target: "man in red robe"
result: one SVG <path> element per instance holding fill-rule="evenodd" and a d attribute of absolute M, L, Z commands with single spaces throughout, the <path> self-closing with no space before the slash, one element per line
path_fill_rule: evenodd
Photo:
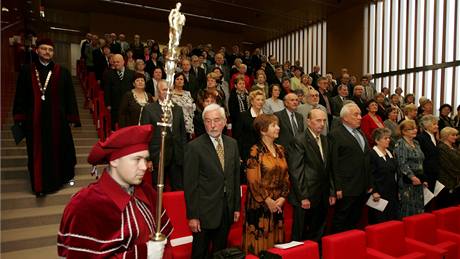
<path fill-rule="evenodd" d="M 148 145 L 151 139 L 153 129 L 151 125 L 125 127 L 113 133 L 105 142 L 99 141 L 92 149 L 88 158 L 88 162 L 93 165 L 109 163 L 108 169 L 104 171 L 98 182 L 91 184 L 74 195 L 64 211 L 58 235 L 58 255 L 67 259 L 76 258 L 139 258 L 158 259 L 171 257 L 170 246 L 166 241 L 152 241 L 157 229 L 155 217 L 156 207 L 156 191 L 143 178 L 147 168 L 147 161 L 149 156 Z M 163 208 L 161 223 L 161 231 L 167 239 L 173 230 L 168 217 Z"/>
<path fill-rule="evenodd" d="M 54 44 L 50 39 L 42 39 L 36 42 L 38 59 L 29 65 L 23 65 L 18 77 L 13 110 L 13 115 L 16 126 L 15 138 L 21 135 L 25 136 L 27 144 L 28 162 L 28 169 L 30 174 L 32 189 L 38 197 L 57 191 L 65 184 L 71 181 L 74 177 L 74 169 L 76 162 L 75 149 L 71 130 L 69 124 L 73 123 L 76 125 L 80 124 L 78 109 L 70 72 L 65 68 L 53 62 Z"/>

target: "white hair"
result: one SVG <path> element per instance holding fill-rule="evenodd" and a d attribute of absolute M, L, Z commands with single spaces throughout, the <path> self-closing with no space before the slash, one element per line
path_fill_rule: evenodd
<path fill-rule="evenodd" d="M 208 112 L 218 110 L 220 114 L 222 119 L 226 119 L 225 111 L 224 108 L 219 105 L 214 103 L 215 104 L 211 104 L 205 107 L 202 113 L 202 118 L 204 122 L 205 118 L 205 114 Z"/>
<path fill-rule="evenodd" d="M 351 113 L 351 109 L 355 107 L 359 109 L 358 105 L 355 103 L 353 102 L 348 103 L 344 104 L 340 112 L 340 118 L 344 118 L 346 116 Z"/>

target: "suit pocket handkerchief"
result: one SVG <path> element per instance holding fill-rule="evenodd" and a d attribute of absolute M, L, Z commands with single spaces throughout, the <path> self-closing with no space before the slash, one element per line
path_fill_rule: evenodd
<path fill-rule="evenodd" d="M 19 124 L 15 124 L 11 127 L 11 131 L 16 144 L 17 145 L 25 138 L 25 134 L 23 129 Z"/>

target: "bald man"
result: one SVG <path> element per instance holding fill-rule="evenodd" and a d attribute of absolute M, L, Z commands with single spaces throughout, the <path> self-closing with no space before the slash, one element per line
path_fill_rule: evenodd
<path fill-rule="evenodd" d="M 104 96 L 106 108 L 110 110 L 111 114 L 112 130 L 114 130 L 118 121 L 118 111 L 120 104 L 121 98 L 125 92 L 129 91 L 133 86 L 134 71 L 128 70 L 130 69 L 125 69 L 123 56 L 119 54 L 115 54 L 112 58 L 114 69 L 110 69 L 107 73 L 103 81 L 104 83 L 103 90 L 104 88 Z"/>

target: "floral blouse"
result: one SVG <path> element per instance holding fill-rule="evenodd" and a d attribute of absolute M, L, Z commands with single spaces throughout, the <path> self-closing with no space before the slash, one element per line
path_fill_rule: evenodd
<path fill-rule="evenodd" d="M 189 91 L 184 90 L 180 93 L 176 92 L 178 91 L 173 91 L 172 98 L 171 98 L 173 102 L 181 107 L 183 111 L 186 131 L 187 133 L 192 134 L 194 133 L 194 126 L 193 122 L 194 112 L 196 108 L 195 104 L 193 100 Z"/>

